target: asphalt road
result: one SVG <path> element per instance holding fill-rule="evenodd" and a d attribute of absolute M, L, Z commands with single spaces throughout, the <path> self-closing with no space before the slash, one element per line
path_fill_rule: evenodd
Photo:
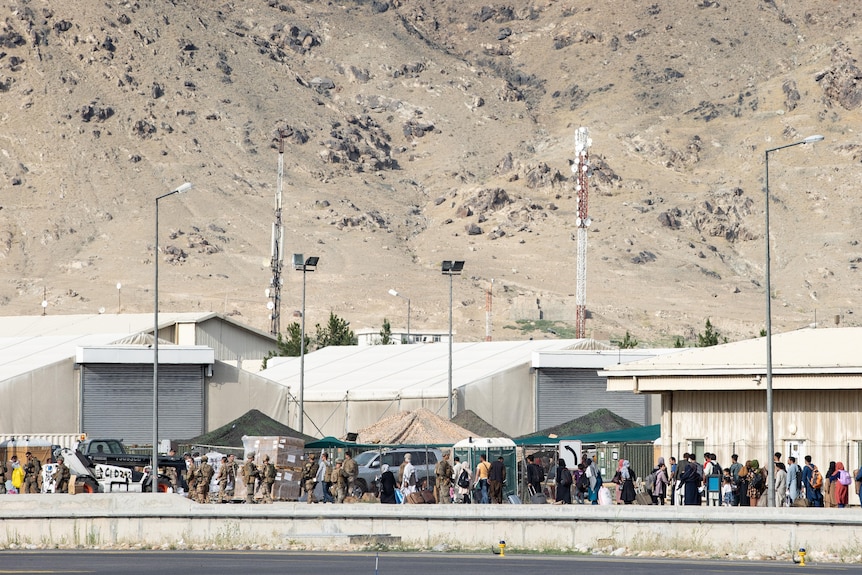
<path fill-rule="evenodd" d="M 107 575 L 145 575 L 176 573 L 184 575 L 235 573 L 310 575 L 326 574 L 331 575 L 436 575 L 440 573 L 468 573 L 472 575 L 523 575 L 527 573 L 566 573 L 585 572 L 598 573 L 619 572 L 628 575 L 651 575 L 672 571 L 674 575 L 735 574 L 785 574 L 799 566 L 782 562 L 732 562 L 711 560 L 652 559 L 583 556 L 509 555 L 501 557 L 490 554 L 417 553 L 321 552 L 314 553 L 238 551 L 234 552 L 172 551 L 119 552 L 115 551 L 0 551 L 0 574 L 46 574 L 73 573 Z M 859 573 L 859 565 L 820 565 L 808 563 L 804 571 L 820 574 Z"/>

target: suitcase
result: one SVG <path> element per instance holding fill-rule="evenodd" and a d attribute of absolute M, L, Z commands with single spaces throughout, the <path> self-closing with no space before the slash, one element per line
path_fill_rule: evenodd
<path fill-rule="evenodd" d="M 422 497 L 425 504 L 436 504 L 433 491 L 429 490 L 422 490 L 418 492 Z"/>
<path fill-rule="evenodd" d="M 547 499 L 545 495 L 543 494 L 533 494 L 530 499 L 530 503 L 533 504 L 545 504 L 547 503 Z"/>
<path fill-rule="evenodd" d="M 420 492 L 414 492 L 407 495 L 406 503 L 411 504 L 424 504 L 425 500 L 423 496 Z"/>
<path fill-rule="evenodd" d="M 507 498 L 509 504 L 515 504 L 519 505 L 523 503 L 518 495 L 508 495 Z"/>
<path fill-rule="evenodd" d="M 641 491 L 636 494 L 636 503 L 640 505 L 652 505 L 652 498 L 650 494 L 645 491 Z"/>

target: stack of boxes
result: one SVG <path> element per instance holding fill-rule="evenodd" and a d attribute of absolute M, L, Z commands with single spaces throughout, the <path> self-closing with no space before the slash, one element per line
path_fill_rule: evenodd
<path fill-rule="evenodd" d="M 274 500 L 285 501 L 297 501 L 300 494 L 300 484 L 304 459 L 304 441 L 293 437 L 277 436 L 244 436 L 242 440 L 245 454 L 243 464 L 249 453 L 254 452 L 254 461 L 262 475 L 264 458 L 267 454 L 271 461 L 276 467 L 276 476 L 272 495 Z M 236 499 L 246 499 L 246 489 L 244 478 L 238 477 L 235 495 Z M 255 499 L 261 499 L 263 495 L 259 492 L 255 494 Z"/>

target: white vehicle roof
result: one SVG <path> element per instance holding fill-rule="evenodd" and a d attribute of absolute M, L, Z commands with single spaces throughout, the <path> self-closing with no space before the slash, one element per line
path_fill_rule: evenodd
<path fill-rule="evenodd" d="M 472 438 L 459 441 L 452 447 L 461 449 L 468 448 L 506 447 L 515 447 L 513 440 L 506 438 Z"/>

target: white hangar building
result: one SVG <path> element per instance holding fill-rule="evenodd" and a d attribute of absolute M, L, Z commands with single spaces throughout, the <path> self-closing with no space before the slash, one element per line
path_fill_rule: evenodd
<path fill-rule="evenodd" d="M 2 317 L 0 327 L 0 434 L 65 434 L 80 433 L 121 438 L 130 444 L 152 444 L 152 342 L 153 318 L 151 314 L 95 314 Z M 471 409 L 488 422 L 513 436 L 531 433 L 605 407 L 626 418 L 645 425 L 656 423 L 660 414 L 652 396 L 606 391 L 605 377 L 598 372 L 608 365 L 655 356 L 661 350 L 618 350 L 592 340 L 532 340 L 528 341 L 453 343 L 453 412 Z M 273 336 L 214 313 L 166 313 L 159 313 L 159 439 L 185 439 L 208 432 L 254 409 L 298 429 L 300 358 L 273 358 L 267 370 L 259 371 L 263 358 L 277 346 Z M 343 437 L 398 411 L 425 407 L 445 417 L 448 413 L 448 344 L 328 347 L 305 355 L 303 432 L 311 435 Z"/>
<path fill-rule="evenodd" d="M 0 432 L 8 434 L 49 433 L 65 434 L 83 432 L 93 436 L 124 438 L 128 443 L 152 443 L 153 371 L 152 333 L 154 326 L 152 314 L 91 314 L 0 317 L 0 406 Z M 276 347 L 274 337 L 214 313 L 159 313 L 159 416 L 160 438 L 191 438 L 246 413 L 242 408 L 266 396 L 266 392 L 241 394 L 236 390 L 266 387 L 266 382 L 253 386 L 254 375 L 237 368 L 248 361 L 257 369 L 268 352 Z M 230 389 L 232 405 L 222 405 L 219 399 L 225 389 Z M 243 394 L 245 402 L 232 399 Z"/>
<path fill-rule="evenodd" d="M 452 357 L 453 414 L 469 409 L 491 424 L 512 436 L 529 433 L 576 418 L 603 406 L 640 424 L 648 425 L 657 422 L 660 412 L 649 396 L 607 392 L 605 378 L 597 373 L 608 365 L 650 357 L 667 350 L 619 350 L 592 340 L 530 340 L 525 341 L 454 343 Z M 423 407 L 445 418 L 448 414 L 448 345 L 349 346 L 324 348 L 306 355 L 304 371 L 304 432 L 312 435 L 344 437 L 399 411 Z M 299 357 L 272 359 L 259 375 L 288 389 L 291 398 L 298 398 L 301 378 Z M 290 419 L 290 425 L 298 428 L 298 420 Z"/>

